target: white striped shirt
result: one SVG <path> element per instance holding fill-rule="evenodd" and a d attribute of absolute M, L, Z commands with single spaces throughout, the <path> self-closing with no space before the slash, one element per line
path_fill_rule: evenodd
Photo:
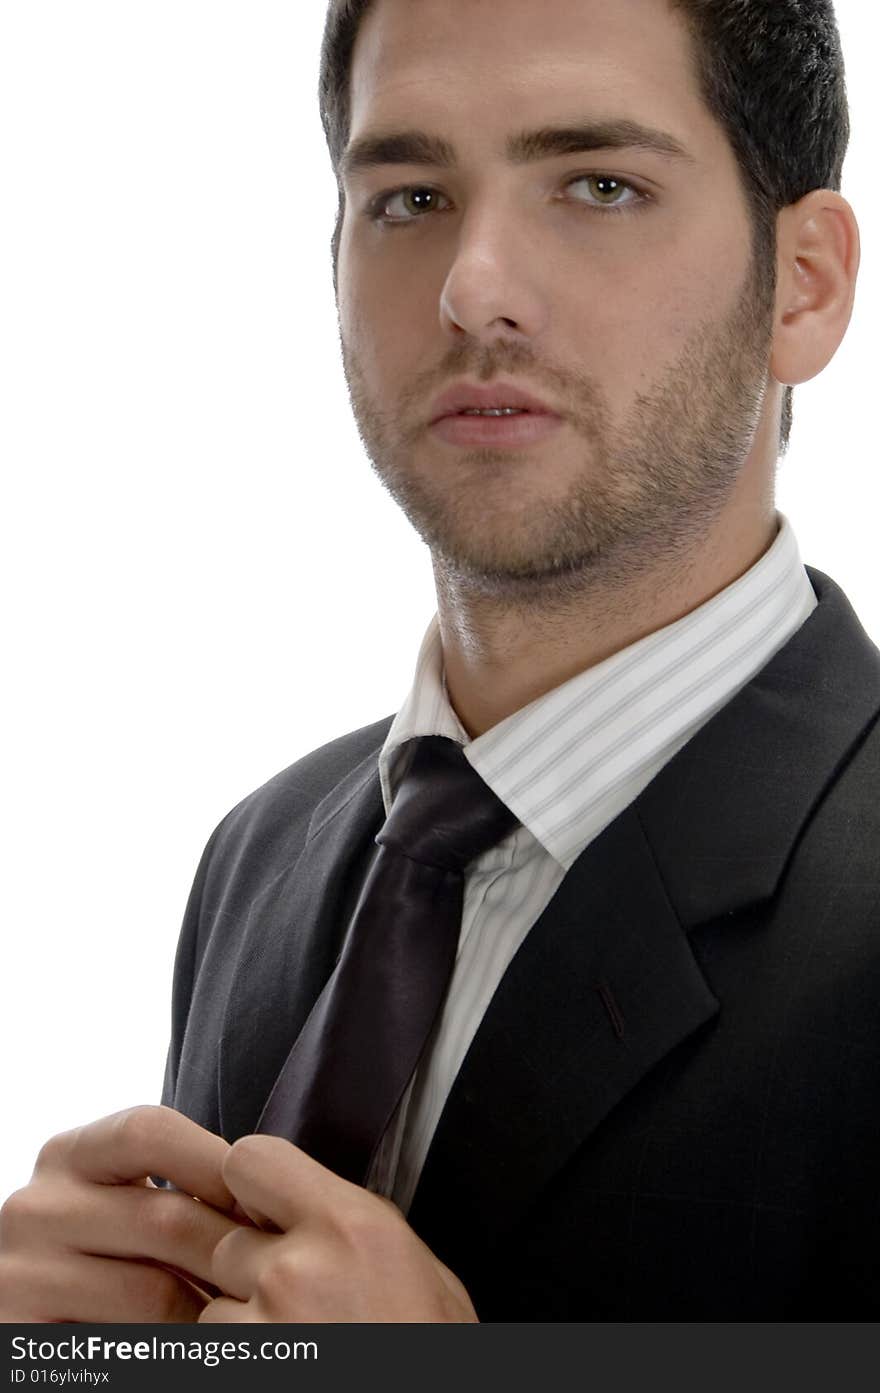
<path fill-rule="evenodd" d="M 390 729 L 378 761 L 386 814 L 394 796 L 396 754 L 409 739 L 428 734 L 448 736 L 462 745 L 471 765 L 521 821 L 521 826 L 471 865 L 466 875 L 462 923 L 457 958 L 444 1006 L 421 1062 L 377 1153 L 368 1184 L 408 1211 L 427 1151 L 450 1089 L 481 1020 L 510 961 L 578 856 L 638 795 L 677 751 L 771 659 L 817 606 L 791 526 L 782 516 L 773 546 L 742 577 L 695 610 L 555 688 L 472 740 L 461 725 L 446 695 L 440 629 L 435 615 L 420 648 L 413 686 Z"/>

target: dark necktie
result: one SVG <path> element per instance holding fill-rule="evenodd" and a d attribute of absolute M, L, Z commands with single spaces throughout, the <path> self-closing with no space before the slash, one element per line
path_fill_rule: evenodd
<path fill-rule="evenodd" d="M 339 1175 L 363 1185 L 375 1151 L 415 1069 L 443 1001 L 455 961 L 461 922 L 465 868 L 518 825 L 518 821 L 468 763 L 460 746 L 445 737 L 420 737 L 383 828 L 375 838 L 380 850 L 368 874 L 336 966 L 290 1052 L 259 1120 L 257 1131 L 286 1137 Z"/>

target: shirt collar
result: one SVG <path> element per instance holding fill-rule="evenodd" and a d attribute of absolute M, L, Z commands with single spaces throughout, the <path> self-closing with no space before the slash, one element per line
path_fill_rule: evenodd
<path fill-rule="evenodd" d="M 445 736 L 462 745 L 472 766 L 552 856 L 567 870 L 586 845 L 647 783 L 669 758 L 764 665 L 809 615 L 816 603 L 790 524 L 780 515 L 778 536 L 765 554 L 739 579 L 689 614 L 640 640 L 533 701 L 475 739 L 470 739 L 449 702 L 444 678 L 442 645 L 437 615 L 431 620 L 420 648 L 412 687 L 390 728 L 378 761 L 383 798 L 388 813 L 401 772 L 400 751 L 410 739 L 429 734 Z"/>

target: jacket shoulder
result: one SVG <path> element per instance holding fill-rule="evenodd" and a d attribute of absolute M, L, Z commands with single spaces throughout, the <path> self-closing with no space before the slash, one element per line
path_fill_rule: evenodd
<path fill-rule="evenodd" d="M 208 845 L 215 849 L 244 841 L 254 845 L 283 836 L 304 835 L 313 811 L 330 790 L 364 761 L 379 754 L 393 719 L 389 717 L 340 736 L 308 753 L 275 775 L 235 805 L 216 827 Z"/>

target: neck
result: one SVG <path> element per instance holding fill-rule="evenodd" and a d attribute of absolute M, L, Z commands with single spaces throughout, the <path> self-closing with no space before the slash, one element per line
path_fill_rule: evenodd
<path fill-rule="evenodd" d="M 536 583 L 531 589 L 488 587 L 451 569 L 435 556 L 434 567 L 447 687 L 450 700 L 464 728 L 473 739 L 555 687 L 697 608 L 744 574 L 771 546 L 779 528 L 771 498 L 758 505 L 723 510 L 714 527 L 690 548 L 632 575 L 595 565 L 581 572 Z"/>

